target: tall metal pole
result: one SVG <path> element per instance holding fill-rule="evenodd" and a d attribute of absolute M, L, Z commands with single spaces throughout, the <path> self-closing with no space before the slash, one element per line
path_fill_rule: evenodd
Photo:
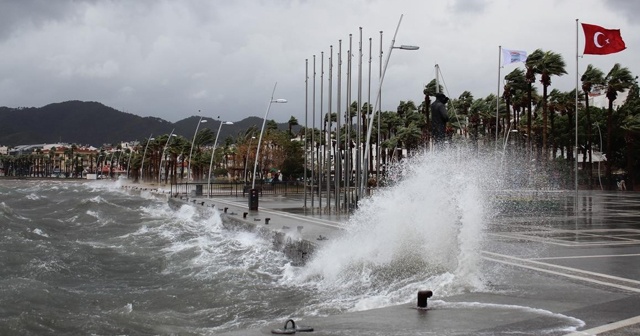
<path fill-rule="evenodd" d="M 323 151 L 318 151 L 318 191 L 319 209 L 322 209 L 322 194 L 321 189 L 323 180 L 322 179 L 322 173 L 324 165 L 323 164 Z M 320 87 L 320 113 L 321 123 L 319 127 L 323 128 L 322 116 L 324 115 L 323 110 L 324 94 L 323 90 L 324 86 L 324 52 L 321 52 L 321 64 Z M 320 141 L 319 141 L 322 146 L 322 132 L 321 134 Z M 321 148 L 320 146 L 317 148 Z"/>
<path fill-rule="evenodd" d="M 356 141 L 357 145 L 356 150 L 356 155 L 357 159 L 356 164 L 356 188 L 355 199 L 356 205 L 359 201 L 360 196 L 359 192 L 362 187 L 361 183 L 362 169 L 362 153 L 361 149 L 362 139 L 361 133 L 362 129 L 361 121 L 362 113 L 362 61 L 363 55 L 362 48 L 362 27 L 359 27 L 359 44 L 358 67 L 358 87 L 357 118 L 357 124 Z"/>
<path fill-rule="evenodd" d="M 380 78 L 376 100 L 379 101 L 381 94 L 381 90 L 385 75 L 386 71 L 395 42 L 395 39 L 401 23 L 403 15 L 401 15 L 393 37 L 391 45 L 389 49 L 389 52 L 386 59 L 382 74 Z M 374 118 L 377 113 L 373 113 L 370 118 L 368 124 L 368 129 L 366 139 L 366 147 L 365 155 L 367 155 L 366 159 L 368 159 L 368 148 L 370 147 L 371 132 Z"/>
<path fill-rule="evenodd" d="M 371 77 L 372 55 L 372 38 L 369 38 L 369 48 L 368 81 L 367 104 L 367 109 L 366 111 L 367 119 L 371 112 Z M 365 182 L 365 187 L 367 186 L 369 171 L 374 169 L 370 164 L 372 164 L 371 155 L 371 148 L 369 148 L 370 153 L 369 154 L 369 162 L 364 162 L 364 166 L 365 176 L 364 180 Z"/>
<path fill-rule="evenodd" d="M 218 140 L 221 129 L 223 124 L 234 124 L 231 122 L 225 121 L 225 122 L 218 120 L 220 122 L 219 126 L 214 143 L 211 156 L 209 170 L 208 177 L 208 181 L 207 185 L 208 189 L 208 195 L 212 194 L 211 193 L 211 186 L 210 188 L 211 182 L 211 176 L 213 160 L 214 158 Z"/>
<path fill-rule="evenodd" d="M 578 23 L 578 19 L 576 19 L 576 66 L 575 81 L 576 85 L 575 94 L 575 160 L 574 169 L 575 173 L 574 177 L 575 189 L 575 211 L 577 214 L 578 208 L 578 146 L 578 85 L 579 81 L 578 77 L 579 69 L 579 64 L 578 41 L 578 30 L 579 32 Z M 585 99 L 589 99 L 586 96 Z M 607 155 L 611 155 L 608 152 Z M 611 164 L 608 161 L 607 164 Z"/>
<path fill-rule="evenodd" d="M 332 91 L 333 69 L 333 46 L 330 44 L 329 70 L 328 91 L 328 105 L 327 120 L 328 126 L 326 136 L 325 146 L 326 169 L 327 203 L 327 213 L 330 213 L 331 209 L 331 190 L 330 186 L 331 178 L 331 167 L 332 163 L 331 156 L 332 141 L 331 139 L 332 117 Z"/>
<path fill-rule="evenodd" d="M 336 104 L 337 108 L 337 112 L 336 139 L 336 150 L 335 148 L 336 156 L 336 165 L 334 169 L 336 176 L 335 204 L 336 212 L 339 212 L 340 208 L 340 203 L 342 172 L 342 161 L 341 140 L 341 117 L 342 119 L 341 110 L 341 80 L 342 58 L 342 40 L 339 40 L 338 53 L 338 69 L 337 74 L 338 78 L 337 89 L 337 100 Z"/>
<path fill-rule="evenodd" d="M 276 102 L 277 103 L 279 102 L 286 103 L 286 100 L 274 100 L 273 98 L 277 85 L 277 81 L 274 86 L 270 100 L 264 117 L 258 142 L 256 151 L 256 155 L 254 163 L 253 175 L 252 182 L 252 189 L 255 189 L 256 172 L 257 170 L 258 160 L 261 146 L 261 142 L 263 135 L 266 122 L 270 109 L 272 103 Z"/>
<path fill-rule="evenodd" d="M 188 174 L 187 181 L 190 181 L 191 179 L 191 165 L 193 149 L 195 141 L 196 136 L 200 125 L 202 122 L 203 117 L 201 116 L 198 123 L 195 131 L 194 134 L 190 150 L 189 157 L 188 170 Z M 200 115 L 200 109 L 198 112 L 199 112 Z"/>
<path fill-rule="evenodd" d="M 376 150 L 377 157 L 376 158 L 376 179 L 379 186 L 381 175 L 380 177 L 381 157 L 381 150 L 380 146 L 381 138 L 381 120 L 382 116 L 381 105 L 381 87 L 380 90 L 378 100 L 378 106 L 374 107 L 374 115 L 378 111 L 377 135 Z M 383 31 L 380 31 L 380 38 L 379 61 L 379 82 L 381 82 L 382 78 L 383 49 Z"/>
<path fill-rule="evenodd" d="M 345 175 L 345 184 L 346 196 L 345 201 L 347 210 L 351 202 L 351 192 L 350 192 L 352 172 L 352 153 L 350 143 L 351 145 L 351 125 L 352 121 L 351 114 L 351 89 L 352 51 L 352 34 L 349 34 L 349 47 L 347 61 L 347 104 L 345 114 L 346 129 L 345 150 L 346 154 Z"/>
<path fill-rule="evenodd" d="M 316 162 L 315 155 L 315 126 L 316 112 L 315 114 L 316 106 L 316 98 L 315 100 L 316 92 L 316 55 L 313 55 L 313 71 L 312 94 L 312 122 L 311 145 L 311 207 L 314 208 L 314 203 L 315 191 L 313 187 L 315 182 L 315 166 Z"/>
<path fill-rule="evenodd" d="M 247 148 L 247 152 L 245 161 L 244 178 L 244 182 L 245 186 L 248 180 L 247 175 L 247 170 L 250 153 L 250 149 L 251 145 L 253 139 L 255 139 L 255 136 L 252 136 L 249 141 L 248 147 Z"/>
<path fill-rule="evenodd" d="M 127 181 L 129 178 L 130 166 L 130 162 L 133 155 L 133 152 L 131 148 L 129 148 L 130 152 L 129 150 L 129 155 L 127 165 Z"/>
<path fill-rule="evenodd" d="M 162 162 L 164 159 L 165 153 L 171 139 L 174 135 L 173 133 L 175 129 L 172 129 L 172 130 L 163 149 L 162 156 L 160 157 L 160 161 L 158 169 L 158 183 L 162 182 L 161 181 L 161 174 Z"/>
<path fill-rule="evenodd" d="M 305 126 L 304 131 L 305 129 L 304 136 L 304 179 L 303 183 L 304 189 L 304 207 L 306 210 L 307 204 L 307 189 L 306 187 L 308 179 L 307 175 L 308 163 L 308 153 L 307 149 L 308 135 L 308 78 L 309 80 L 308 71 L 308 59 L 305 59 Z"/>
<path fill-rule="evenodd" d="M 144 169 L 143 171 L 144 166 L 144 162 L 146 154 L 147 149 L 150 141 L 155 139 L 152 138 L 152 134 L 150 134 L 150 136 L 147 140 L 143 154 L 141 166 L 141 170 L 140 177 L 144 183 Z M 105 158 L 106 160 L 106 155 Z"/>
<path fill-rule="evenodd" d="M 496 122 L 495 133 L 496 131 L 495 138 L 495 151 L 497 152 L 498 148 L 498 144 L 499 118 L 499 107 L 500 91 L 501 73 L 500 75 L 501 65 L 501 46 L 499 46 L 498 59 L 498 80 L 497 84 L 496 105 Z"/>
<path fill-rule="evenodd" d="M 440 91 L 440 80 L 439 76 L 440 74 L 439 65 L 437 64 L 435 64 L 435 70 L 436 90 L 435 88 L 436 93 L 439 93 Z"/>

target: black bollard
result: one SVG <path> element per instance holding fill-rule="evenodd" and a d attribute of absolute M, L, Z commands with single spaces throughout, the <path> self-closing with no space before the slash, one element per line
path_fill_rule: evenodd
<path fill-rule="evenodd" d="M 422 290 L 418 292 L 417 301 L 417 306 L 420 308 L 427 308 L 427 299 L 431 297 L 433 295 L 432 291 L 428 290 Z"/>
<path fill-rule="evenodd" d="M 246 218 L 248 214 L 248 212 L 243 212 L 243 219 L 247 219 Z"/>
<path fill-rule="evenodd" d="M 250 189 L 249 192 L 249 198 L 248 200 L 249 210 L 258 210 L 259 202 L 259 197 L 258 190 L 256 189 Z"/>
<path fill-rule="evenodd" d="M 224 213 L 227 213 L 228 207 L 225 207 L 224 209 Z"/>
<path fill-rule="evenodd" d="M 265 224 L 268 225 L 271 218 L 265 218 Z"/>

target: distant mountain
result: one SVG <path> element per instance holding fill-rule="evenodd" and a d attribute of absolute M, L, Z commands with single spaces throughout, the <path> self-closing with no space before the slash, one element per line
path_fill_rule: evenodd
<path fill-rule="evenodd" d="M 97 102 L 69 101 L 51 104 L 38 108 L 20 108 L 0 107 L 0 145 L 13 146 L 27 144 L 54 143 L 59 142 L 73 143 L 81 145 L 92 145 L 98 147 L 104 144 L 118 143 L 122 141 L 141 140 L 152 135 L 168 134 L 175 128 L 175 133 L 188 139 L 192 139 L 199 117 L 193 116 L 174 123 L 155 117 L 142 117 L 128 113 L 122 112 Z M 259 129 L 262 125 L 262 118 L 250 117 L 230 125 L 226 125 L 221 128 L 219 142 L 229 136 L 236 136 L 253 126 Z M 200 129 L 209 128 L 215 133 L 219 127 L 219 121 L 209 118 L 204 118 L 208 122 L 201 124 Z M 284 130 L 288 129 L 287 123 L 280 123 L 277 128 Z"/>

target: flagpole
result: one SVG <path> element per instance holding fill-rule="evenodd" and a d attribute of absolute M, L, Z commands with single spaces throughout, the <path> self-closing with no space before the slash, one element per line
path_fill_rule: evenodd
<path fill-rule="evenodd" d="M 332 84 L 333 78 L 333 45 L 330 45 L 329 69 L 328 90 L 328 113 L 327 117 L 328 129 L 327 129 L 325 145 L 326 150 L 325 154 L 327 167 L 326 168 L 327 196 L 327 213 L 331 214 L 331 190 L 330 186 L 331 174 L 332 159 L 331 155 L 332 145 L 331 137 L 332 119 L 332 96 L 333 88 Z"/>
<path fill-rule="evenodd" d="M 577 213 L 578 191 L 578 74 L 579 70 L 578 39 L 578 19 L 576 19 L 576 73 L 575 81 L 576 85 L 575 100 L 575 162 L 574 166 L 575 174 L 574 179 L 575 187 L 575 210 Z"/>
<path fill-rule="evenodd" d="M 322 148 L 322 132 L 323 128 L 324 98 L 324 53 L 322 50 L 321 55 L 321 64 L 320 68 L 321 73 L 320 78 L 320 114 L 319 112 L 320 118 L 319 130 L 321 135 L 319 142 L 321 142 L 317 148 Z M 318 156 L 317 163 L 318 161 L 318 169 L 317 167 L 318 175 L 318 202 L 319 210 L 321 213 L 322 207 L 322 170 L 324 161 L 323 154 L 324 150 L 319 150 L 317 154 Z"/>
<path fill-rule="evenodd" d="M 342 74 L 342 40 L 339 40 L 338 49 L 338 58 L 337 81 L 337 92 L 336 111 L 337 115 L 336 132 L 336 145 L 335 149 L 336 157 L 336 167 L 334 168 L 336 176 L 335 178 L 336 182 L 335 207 L 338 214 L 340 213 L 341 200 L 340 202 L 341 194 L 341 186 L 343 161 L 343 156 L 341 148 L 341 116 Z"/>
<path fill-rule="evenodd" d="M 309 77 L 308 75 L 309 65 L 308 59 L 305 59 L 305 115 L 304 138 L 304 196 L 304 208 L 307 209 L 307 190 L 306 186 L 308 182 L 307 170 L 308 166 L 308 154 L 307 150 L 308 134 L 308 81 Z"/>
<path fill-rule="evenodd" d="M 316 108 L 316 55 L 313 55 L 313 71 L 312 94 L 312 116 L 311 147 L 311 193 L 310 191 L 311 199 L 311 206 L 313 212 L 314 210 L 314 206 L 315 190 L 314 186 L 315 180 L 315 166 L 316 162 L 315 153 L 315 130 Z"/>
<path fill-rule="evenodd" d="M 498 139 L 499 111 L 499 94 L 500 90 L 501 64 L 501 46 L 499 46 L 498 59 L 498 81 L 497 85 L 496 106 L 496 129 L 495 140 L 496 152 L 498 148 Z"/>

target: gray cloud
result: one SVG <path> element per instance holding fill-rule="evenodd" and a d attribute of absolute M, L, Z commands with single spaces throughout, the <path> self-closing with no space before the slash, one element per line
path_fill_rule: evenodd
<path fill-rule="evenodd" d="M 60 0 L 56 1 L 42 0 L 3 0 L 0 4 L 0 40 L 6 38 L 18 30 L 24 30 L 30 27 L 40 28 L 46 22 L 66 20 L 72 17 L 76 14 L 75 8 L 80 4 L 94 2 L 97 0 Z"/>
<path fill-rule="evenodd" d="M 479 15 L 483 13 L 489 2 L 488 0 L 453 0 L 450 4 L 450 8 L 454 15 L 457 14 L 468 14 Z"/>
<path fill-rule="evenodd" d="M 479 98 L 495 92 L 497 46 L 530 51 L 540 48 L 564 54 L 568 71 L 573 71 L 572 57 L 575 53 L 575 17 L 582 17 L 595 24 L 619 23 L 629 49 L 621 53 L 604 57 L 585 57 L 583 61 L 607 70 L 618 61 L 636 73 L 637 50 L 632 46 L 640 44 L 640 35 L 627 24 L 619 12 L 600 0 L 476 1 L 373 0 L 275 1 L 238 0 L 234 1 L 105 0 L 13 1 L 0 0 L 0 27 L 4 34 L 0 38 L 0 106 L 38 106 L 71 99 L 98 101 L 118 109 L 143 116 L 156 116 L 173 122 L 194 115 L 201 109 L 203 115 L 235 121 L 251 116 L 263 116 L 274 84 L 278 82 L 276 98 L 286 98 L 290 102 L 272 107 L 269 117 L 284 122 L 292 115 L 303 121 L 305 109 L 312 110 L 311 102 L 305 107 L 305 59 L 309 60 L 309 99 L 313 82 L 311 63 L 314 54 L 317 59 L 317 115 L 319 119 L 321 52 L 324 52 L 324 112 L 328 111 L 329 46 L 334 45 L 333 112 L 336 104 L 338 39 L 343 41 L 342 88 L 346 89 L 348 34 L 353 34 L 354 56 L 358 47 L 358 27 L 363 27 L 364 46 L 363 85 L 367 84 L 368 38 L 373 38 L 372 91 L 375 98 L 378 77 L 379 30 L 383 30 L 383 48 L 386 55 L 400 15 L 405 14 L 395 43 L 421 46 L 419 51 L 393 51 L 383 86 L 383 110 L 394 110 L 400 100 L 422 100 L 422 86 L 434 78 L 434 64 L 439 63 L 451 96 L 456 97 L 466 89 Z M 572 90 L 572 75 L 553 79 L 554 88 Z M 353 60 L 353 92 L 357 92 L 357 61 Z M 342 102 L 347 101 L 343 91 Z"/>
<path fill-rule="evenodd" d="M 639 24 L 638 18 L 640 15 L 640 1 L 634 0 L 605 0 L 606 6 L 612 10 L 619 13 L 625 17 L 627 22 L 635 25 Z"/>

